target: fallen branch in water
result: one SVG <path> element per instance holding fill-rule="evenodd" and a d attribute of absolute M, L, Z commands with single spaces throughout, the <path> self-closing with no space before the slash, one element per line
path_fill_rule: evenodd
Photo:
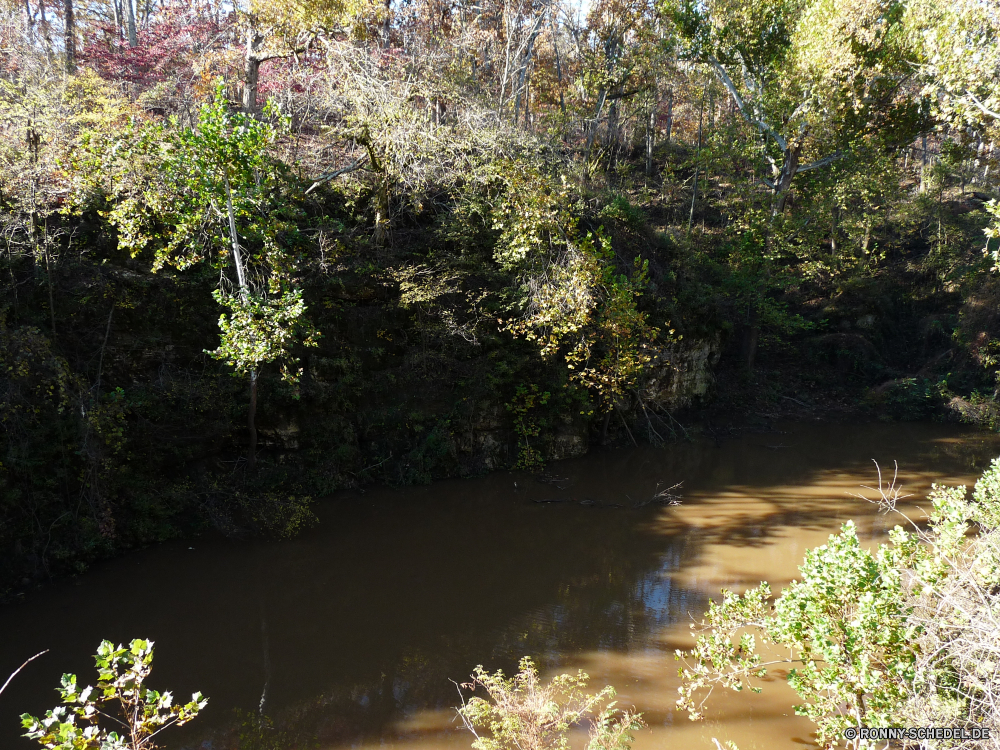
<path fill-rule="evenodd" d="M 661 490 L 659 481 L 650 500 L 632 505 L 636 508 L 641 508 L 654 503 L 675 506 L 681 504 L 681 496 L 673 491 L 680 489 L 684 483 L 682 481 Z"/>
<path fill-rule="evenodd" d="M 806 408 L 812 408 L 807 404 L 797 399 L 787 396 L 782 395 L 781 398 L 791 401 L 800 405 Z"/>

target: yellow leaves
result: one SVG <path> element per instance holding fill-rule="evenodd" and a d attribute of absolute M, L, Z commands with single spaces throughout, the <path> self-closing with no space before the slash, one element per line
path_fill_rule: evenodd
<path fill-rule="evenodd" d="M 405 308 L 430 302 L 442 296 L 459 291 L 460 287 L 455 283 L 460 279 L 457 274 L 438 271 L 421 264 L 397 268 L 390 272 L 390 276 L 399 284 L 400 294 L 400 302 Z"/>
<path fill-rule="evenodd" d="M 907 50 L 902 45 L 901 26 L 892 11 L 896 5 L 892 0 L 814 0 L 805 10 L 794 36 L 797 62 L 814 88 L 835 85 L 859 77 L 872 78 L 886 74 L 900 63 Z"/>
<path fill-rule="evenodd" d="M 386 13 L 385 4 L 374 0 L 249 0 L 249 12 L 265 23 L 293 35 L 300 33 L 310 33 L 348 30 L 356 37 L 365 37 L 364 21 L 381 21 Z"/>
<path fill-rule="evenodd" d="M 100 77 L 92 69 L 82 69 L 78 74 L 66 77 L 62 97 L 63 103 L 71 113 L 69 120 L 75 125 L 92 129 L 107 128 L 123 124 L 129 115 L 134 113 L 133 108 L 117 88 Z"/>

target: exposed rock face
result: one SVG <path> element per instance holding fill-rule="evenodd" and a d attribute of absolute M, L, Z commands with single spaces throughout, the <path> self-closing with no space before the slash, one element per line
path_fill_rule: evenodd
<path fill-rule="evenodd" d="M 567 414 L 560 419 L 560 425 L 548 438 L 543 444 L 543 454 L 547 460 L 558 460 L 586 454 L 589 448 L 589 430 L 586 421 L 575 419 Z"/>
<path fill-rule="evenodd" d="M 478 405 L 475 418 L 463 429 L 455 430 L 452 435 L 452 451 L 461 464 L 467 465 L 474 471 L 489 471 L 506 467 L 509 463 L 508 431 L 505 424 L 502 406 L 494 403 L 483 402 Z"/>
<path fill-rule="evenodd" d="M 275 447 L 282 451 L 293 451 L 299 449 L 300 427 L 296 418 L 291 415 L 283 415 L 284 419 L 271 429 L 261 428 L 258 431 L 261 444 Z"/>
<path fill-rule="evenodd" d="M 507 406 L 495 397 L 478 400 L 461 418 L 450 420 L 444 428 L 436 433 L 444 440 L 440 449 L 432 449 L 438 462 L 434 470 L 436 475 L 467 475 L 510 468 L 517 462 L 527 439 L 531 449 L 545 462 L 586 455 L 598 427 L 579 414 L 548 415 L 540 431 L 527 438 L 516 429 Z M 671 411 L 688 406 L 707 395 L 713 381 L 713 368 L 720 356 L 720 335 L 709 339 L 679 341 L 657 354 L 643 391 L 645 407 Z M 310 443 L 306 433 L 317 429 L 316 421 L 325 425 L 329 416 L 318 412 L 311 415 L 277 413 L 272 415 L 271 423 L 259 428 L 261 443 L 279 453 L 279 460 L 285 460 Z M 413 434 L 404 439 L 412 442 L 379 443 L 386 435 L 376 430 L 368 433 L 369 446 L 352 431 L 337 443 L 349 442 L 365 465 L 375 464 L 386 456 L 404 456 L 403 460 L 412 463 L 417 452 L 423 450 Z M 625 405 L 623 417 L 632 409 Z M 426 438 L 430 432 L 425 431 L 419 434 Z M 305 418 L 301 430 L 299 417 Z"/>
<path fill-rule="evenodd" d="M 719 359 L 721 348 L 721 336 L 717 333 L 713 338 L 698 340 L 683 340 L 675 342 L 658 354 L 652 365 L 652 374 L 643 390 L 643 400 L 668 411 L 689 406 L 696 400 L 707 395 L 713 381 L 712 369 Z"/>

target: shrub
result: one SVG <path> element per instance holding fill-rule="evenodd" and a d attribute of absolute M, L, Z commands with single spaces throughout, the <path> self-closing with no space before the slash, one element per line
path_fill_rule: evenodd
<path fill-rule="evenodd" d="M 740 595 L 724 590 L 722 603 L 712 603 L 694 650 L 676 655 L 686 661 L 678 704 L 688 710 L 692 719 L 701 718 L 703 704 L 715 686 L 760 691 L 754 682 L 765 675 L 769 664 L 793 664 L 787 680 L 805 702 L 794 710 L 816 722 L 818 739 L 827 747 L 836 746 L 847 727 L 902 726 L 988 727 L 994 736 L 1000 735 L 1000 459 L 995 459 L 968 499 L 965 487 L 933 487 L 927 530 L 903 516 L 911 531 L 896 525 L 887 543 L 870 552 L 862 547 L 851 521 L 826 544 L 807 553 L 801 576 L 772 601 L 767 582 Z M 757 640 L 788 650 L 789 657 L 765 663 L 756 649 Z M 881 505 L 893 512 L 900 492 L 894 480 L 887 488 L 880 483 Z M 952 747 L 982 747 L 981 739 L 956 741 Z M 858 739 L 848 743 L 851 748 L 875 747 L 874 741 Z M 974 526 L 979 534 L 968 536 Z"/>
<path fill-rule="evenodd" d="M 586 720 L 590 726 L 590 739 L 586 750 L 628 750 L 633 740 L 632 733 L 642 727 L 641 715 L 616 708 L 614 688 L 607 686 L 595 694 L 585 693 L 588 675 L 579 670 L 576 676 L 564 674 L 555 677 L 547 684 L 541 683 L 536 667 L 529 656 L 520 660 L 518 673 L 508 680 L 500 670 L 492 674 L 477 665 L 470 682 L 461 686 L 469 689 L 484 688 L 490 699 L 471 697 L 458 711 L 465 725 L 476 738 L 472 746 L 476 750 L 543 750 L 569 748 L 568 730 Z M 489 731 L 489 736 L 481 736 L 477 730 Z"/>
<path fill-rule="evenodd" d="M 126 647 L 105 640 L 100 644 L 95 658 L 99 679 L 96 686 L 78 687 L 76 674 L 63 674 L 59 691 L 64 704 L 48 711 L 42 720 L 25 713 L 21 717 L 26 736 L 37 741 L 48 750 L 154 750 L 158 745 L 152 740 L 165 728 L 186 723 L 196 717 L 208 701 L 199 693 L 194 693 L 189 703 L 175 705 L 170 691 L 162 693 L 142 686 L 151 671 L 153 641 L 135 639 Z M 102 717 L 114 721 L 126 729 L 122 736 L 99 725 Z M 107 714 L 117 704 L 119 718 Z"/>

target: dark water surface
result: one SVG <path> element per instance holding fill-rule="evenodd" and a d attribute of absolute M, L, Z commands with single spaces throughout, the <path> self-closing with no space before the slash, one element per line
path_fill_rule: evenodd
<path fill-rule="evenodd" d="M 151 686 L 186 696 L 198 688 L 211 698 L 202 718 L 164 738 L 168 748 L 225 747 L 235 708 L 254 712 L 260 704 L 282 726 L 319 738 L 321 748 L 468 748 L 471 739 L 454 725 L 455 687 L 477 664 L 510 670 L 522 654 L 534 655 L 546 674 L 583 667 L 597 687 L 609 682 L 618 688 L 621 702 L 643 711 L 651 728 L 641 733 L 635 748 L 713 748 L 712 739 L 735 740 L 742 750 L 810 745 L 810 723 L 792 715 L 793 693 L 777 679 L 760 695 L 720 695 L 706 721 L 694 725 L 674 709 L 678 681 L 673 649 L 691 644 L 688 626 L 722 585 L 738 589 L 767 579 L 778 587 L 794 577 L 804 550 L 821 543 L 846 519 L 855 517 L 864 538 L 878 541 L 895 522 L 850 493 L 875 482 L 874 458 L 885 468 L 898 461 L 904 485 L 920 502 L 932 482 L 970 483 L 1000 449 L 998 436 L 944 424 L 793 424 L 731 440 L 593 452 L 584 458 L 551 464 L 545 477 L 503 472 L 478 479 L 440 482 L 424 487 L 346 492 L 319 505 L 320 526 L 292 541 L 268 543 L 205 539 L 162 545 L 99 565 L 76 579 L 63 580 L 0 610 L 0 674 L 4 677 L 27 657 L 45 648 L 52 650 L 25 670 L 0 698 L 0 748 L 32 748 L 19 734 L 18 713 L 53 707 L 60 673 L 73 670 L 85 684 L 96 678 L 91 657 L 99 641 L 149 637 L 157 642 Z M 680 506 L 644 505 L 656 491 L 682 481 Z"/>

